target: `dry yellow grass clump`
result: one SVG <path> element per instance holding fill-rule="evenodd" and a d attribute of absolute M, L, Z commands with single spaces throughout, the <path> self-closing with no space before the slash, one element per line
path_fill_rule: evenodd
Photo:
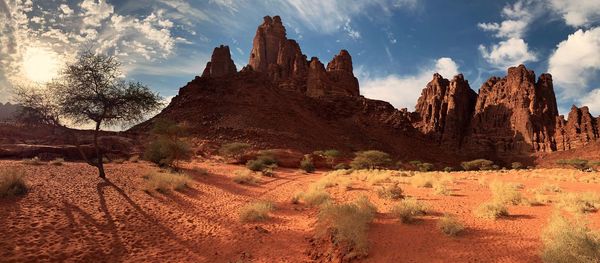
<path fill-rule="evenodd" d="M 589 192 L 585 192 L 583 193 L 565 193 L 561 194 L 558 198 L 557 207 L 566 211 L 574 213 L 585 213 L 594 212 L 600 209 L 600 197 L 597 193 Z"/>
<path fill-rule="evenodd" d="M 29 190 L 24 180 L 24 171 L 13 168 L 5 169 L 0 170 L 0 198 L 8 197 L 12 197 L 25 194 Z"/>
<path fill-rule="evenodd" d="M 427 211 L 427 208 L 425 204 L 419 201 L 415 198 L 408 198 L 401 201 L 391 209 L 391 214 L 395 217 L 402 223 L 411 223 L 415 221 L 415 217 L 425 215 Z"/>
<path fill-rule="evenodd" d="M 377 193 L 380 198 L 396 200 L 399 199 L 403 199 L 404 197 L 403 191 L 398 182 L 395 182 L 388 186 L 383 186 L 378 189 Z"/>
<path fill-rule="evenodd" d="M 590 263 L 599 262 L 600 258 L 600 233 L 591 231 L 584 222 L 579 219 L 571 221 L 556 212 L 551 218 L 548 224 L 543 231 L 541 237 L 543 244 L 543 249 L 541 255 L 543 261 L 549 263 L 589 262 Z"/>
<path fill-rule="evenodd" d="M 181 174 L 165 171 L 160 171 L 158 172 L 152 172 L 144 176 L 144 178 L 146 181 L 146 186 L 145 191 L 149 192 L 153 190 L 162 193 L 166 193 L 173 190 L 178 191 L 184 190 L 191 183 L 191 179 L 186 174 Z"/>
<path fill-rule="evenodd" d="M 269 212 L 274 211 L 274 206 L 272 202 L 268 201 L 260 201 L 258 202 L 250 203 L 241 208 L 239 212 L 239 218 L 241 222 L 252 222 L 263 221 L 269 219 Z"/>
<path fill-rule="evenodd" d="M 444 216 L 440 218 L 437 224 L 437 227 L 445 234 L 449 236 L 456 236 L 464 230 L 465 228 L 462 223 L 460 223 L 456 217 L 448 214 L 445 214 Z"/>
<path fill-rule="evenodd" d="M 49 162 L 50 165 L 58 166 L 62 166 L 65 161 L 63 158 L 57 158 Z"/>
<path fill-rule="evenodd" d="M 519 193 L 519 188 L 523 188 L 517 184 L 511 183 L 507 183 L 497 180 L 493 180 L 489 186 L 492 193 L 492 199 L 494 203 L 505 204 L 509 204 L 516 205 L 522 202 L 522 196 L 520 192 Z"/>
<path fill-rule="evenodd" d="M 506 207 L 503 203 L 493 202 L 486 202 L 477 207 L 473 212 L 476 217 L 486 219 L 497 219 L 504 216 L 508 216 L 509 215 L 508 211 Z"/>
<path fill-rule="evenodd" d="M 232 179 L 235 183 L 241 184 L 252 185 L 257 185 L 260 181 L 258 177 L 256 177 L 252 171 L 246 170 L 239 170 L 234 172 L 235 174 Z"/>

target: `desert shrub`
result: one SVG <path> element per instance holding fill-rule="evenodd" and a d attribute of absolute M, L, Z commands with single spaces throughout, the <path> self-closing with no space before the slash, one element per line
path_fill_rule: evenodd
<path fill-rule="evenodd" d="M 390 175 L 388 172 L 384 172 L 380 170 L 369 170 L 369 172 L 365 172 L 368 174 L 366 178 L 366 182 L 370 185 L 378 185 L 383 183 L 390 182 Z"/>
<path fill-rule="evenodd" d="M 266 201 L 260 201 L 258 202 L 250 203 L 242 207 L 239 212 L 239 218 L 241 222 L 252 222 L 263 221 L 269 219 L 269 212 L 274 211 L 274 206 L 272 202 Z"/>
<path fill-rule="evenodd" d="M 300 168 L 306 172 L 309 173 L 311 173 L 315 171 L 315 166 L 314 166 L 312 158 L 308 155 L 305 155 L 301 161 L 300 164 Z"/>
<path fill-rule="evenodd" d="M 221 156 L 235 160 L 237 162 L 241 162 L 242 157 L 247 151 L 250 147 L 250 145 L 246 143 L 235 142 L 222 145 L 218 152 Z"/>
<path fill-rule="evenodd" d="M 241 184 L 252 185 L 256 185 L 259 183 L 259 179 L 250 171 L 244 170 L 239 170 L 234 172 L 235 174 L 232 179 L 235 183 Z"/>
<path fill-rule="evenodd" d="M 151 172 L 144 176 L 144 178 L 146 181 L 146 192 L 155 191 L 162 193 L 166 193 L 173 190 L 177 191 L 181 191 L 188 187 L 191 182 L 191 180 L 188 175 L 164 171 L 158 172 Z"/>
<path fill-rule="evenodd" d="M 332 149 L 328 149 L 330 150 L 320 151 L 316 151 L 312 154 L 317 155 L 324 157 L 329 165 L 333 167 L 336 160 L 338 158 L 342 155 L 341 154 L 338 150 Z"/>
<path fill-rule="evenodd" d="M 493 202 L 486 202 L 477 207 L 474 211 L 475 216 L 479 218 L 488 219 L 497 219 L 504 216 L 508 216 L 509 215 L 508 211 L 506 207 L 503 203 Z"/>
<path fill-rule="evenodd" d="M 129 162 L 134 163 L 138 163 L 139 161 L 139 157 L 138 155 L 134 155 L 129 158 Z"/>
<path fill-rule="evenodd" d="M 193 153 L 189 144 L 186 142 L 177 138 L 159 137 L 151 141 L 147 147 L 144 153 L 144 159 L 154 163 L 162 167 L 176 167 L 179 161 L 187 160 L 191 159 Z"/>
<path fill-rule="evenodd" d="M 465 228 L 462 223 L 460 223 L 456 217 L 448 214 L 444 214 L 444 216 L 439 219 L 437 223 L 437 227 L 445 234 L 449 236 L 456 236 L 465 229 Z"/>
<path fill-rule="evenodd" d="M 30 159 L 23 159 L 22 162 L 23 164 L 28 165 L 40 165 L 44 164 L 40 159 L 39 157 L 34 157 Z"/>
<path fill-rule="evenodd" d="M 391 164 L 391 159 L 388 153 L 375 150 L 365 151 L 356 153 L 356 157 L 351 161 L 350 166 L 354 169 L 372 169 L 386 167 Z"/>
<path fill-rule="evenodd" d="M 451 190 L 447 187 L 444 181 L 438 180 L 433 183 L 433 188 L 434 194 L 441 195 L 449 195 L 451 194 Z"/>
<path fill-rule="evenodd" d="M 48 163 L 55 166 L 62 166 L 64 164 L 65 160 L 62 158 L 57 158 L 53 160 Z"/>
<path fill-rule="evenodd" d="M 580 170 L 584 170 L 588 168 L 589 168 L 589 162 L 588 160 L 580 159 L 568 159 L 566 160 L 562 159 L 564 160 L 559 160 L 557 163 L 561 165 L 567 165 Z"/>
<path fill-rule="evenodd" d="M 507 183 L 495 180 L 489 184 L 489 186 L 492 193 L 492 198 L 495 203 L 507 204 L 511 204 L 515 205 L 521 203 L 522 199 L 522 194 L 518 191 L 519 187 L 517 184 Z"/>
<path fill-rule="evenodd" d="M 551 217 L 547 226 L 543 229 L 541 237 L 543 245 L 541 256 L 543 262 L 550 263 L 560 263 L 587 262 L 591 263 L 596 262 L 600 259 L 600 233 L 591 231 L 585 223 L 577 220 L 571 221 L 557 213 Z"/>
<path fill-rule="evenodd" d="M 411 223 L 415 221 L 415 217 L 425 215 L 427 211 L 426 206 L 421 202 L 414 198 L 408 198 L 401 201 L 392 208 L 391 213 L 394 217 L 398 218 L 401 223 Z"/>
<path fill-rule="evenodd" d="M 377 193 L 380 198 L 396 200 L 399 199 L 403 199 L 404 197 L 402 188 L 400 187 L 398 182 L 395 182 L 388 186 L 383 186 L 378 189 Z"/>
<path fill-rule="evenodd" d="M 417 174 L 410 179 L 410 184 L 414 187 L 425 188 L 429 188 L 433 187 L 433 183 L 437 180 L 430 174 Z"/>
<path fill-rule="evenodd" d="M 418 170 L 422 172 L 427 172 L 433 170 L 434 166 L 433 164 L 429 163 L 422 163 L 417 166 Z"/>
<path fill-rule="evenodd" d="M 318 206 L 324 204 L 329 203 L 331 199 L 330 195 L 325 190 L 319 189 L 310 189 L 300 194 L 300 199 L 306 204 L 310 206 Z"/>
<path fill-rule="evenodd" d="M 511 168 L 516 170 L 523 169 L 524 167 L 524 165 L 522 163 L 518 162 L 512 162 L 511 164 Z"/>
<path fill-rule="evenodd" d="M 455 171 L 455 168 L 453 167 L 446 167 L 442 170 L 445 172 L 451 172 Z"/>
<path fill-rule="evenodd" d="M 461 162 L 461 166 L 465 171 L 482 170 L 491 170 L 493 165 L 494 165 L 492 161 L 484 159 L 476 159 L 476 160 Z"/>
<path fill-rule="evenodd" d="M 28 192 L 28 188 L 24 180 L 24 171 L 14 168 L 9 168 L 5 169 L 0 169 L 0 198 L 11 197 L 22 195 Z"/>
<path fill-rule="evenodd" d="M 374 206 L 366 198 L 362 197 L 353 203 L 343 204 L 331 204 L 323 206 L 319 213 L 317 223 L 315 228 L 318 236 L 328 238 L 330 235 L 335 246 L 342 249 L 342 254 L 345 260 L 350 260 L 354 258 L 365 257 L 368 253 L 368 231 L 369 225 L 373 220 L 375 212 Z"/>
<path fill-rule="evenodd" d="M 333 168 L 335 170 L 346 170 L 351 168 L 350 165 L 349 165 L 345 163 L 340 163 L 336 164 Z"/>
<path fill-rule="evenodd" d="M 569 212 L 582 214 L 583 213 L 596 212 L 600 207 L 600 197 L 598 194 L 591 192 L 585 192 L 583 193 L 565 193 L 560 195 L 557 203 L 557 207 Z"/>
<path fill-rule="evenodd" d="M 258 160 L 248 160 L 246 164 L 246 166 L 249 170 L 254 171 L 259 171 L 263 170 L 266 166 L 264 163 Z"/>

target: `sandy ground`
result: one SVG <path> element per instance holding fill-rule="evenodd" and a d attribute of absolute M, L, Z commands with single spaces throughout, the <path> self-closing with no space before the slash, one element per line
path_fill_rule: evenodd
<path fill-rule="evenodd" d="M 25 169 L 27 182 L 31 188 L 29 193 L 21 198 L 0 200 L 0 262 L 68 261 L 74 262 L 310 262 L 307 252 L 318 210 L 289 202 L 292 196 L 323 176 L 322 172 L 306 174 L 290 169 L 277 169 L 275 178 L 263 177 L 259 186 L 238 185 L 232 182 L 233 172 L 243 167 L 207 161 L 190 163 L 186 168 L 201 167 L 209 171 L 210 175 L 202 175 L 189 171 L 194 183 L 185 191 L 150 195 L 143 191 L 143 175 L 155 168 L 146 163 L 107 164 L 108 183 L 99 179 L 92 167 L 78 163 L 66 163 L 62 166 L 27 166 L 15 161 L 0 161 L 0 167 L 19 167 Z M 371 247 L 369 255 L 363 262 L 539 262 L 540 234 L 553 210 L 552 205 L 538 206 L 509 206 L 510 217 L 494 221 L 475 218 L 471 209 L 490 198 L 491 194 L 487 187 L 478 183 L 478 178 L 483 176 L 523 184 L 526 190 L 547 182 L 559 185 L 567 192 L 600 191 L 600 185 L 560 179 L 590 176 L 570 170 L 536 170 L 504 173 L 451 173 L 455 180 L 450 187 L 453 193 L 449 196 L 435 195 L 432 190 L 401 184 L 407 195 L 417 197 L 430 207 L 431 212 L 416 224 L 405 225 L 392 218 L 388 213 L 394 201 L 380 199 L 374 190 L 378 186 L 371 186 L 356 181 L 348 192 L 338 188 L 328 189 L 338 202 L 350 201 L 361 195 L 367 195 L 379 211 L 369 233 Z M 259 223 L 239 223 L 238 211 L 243 205 L 258 200 L 271 200 L 277 207 L 268 221 Z M 468 227 L 463 234 L 454 238 L 443 235 L 436 227 L 436 220 L 445 213 L 454 214 Z M 592 228 L 600 229 L 600 212 L 588 215 Z"/>

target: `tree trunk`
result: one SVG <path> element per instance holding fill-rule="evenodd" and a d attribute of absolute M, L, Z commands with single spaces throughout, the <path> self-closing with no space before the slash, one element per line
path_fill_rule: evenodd
<path fill-rule="evenodd" d="M 98 168 L 99 176 L 100 178 L 105 179 L 106 179 L 106 177 L 103 165 L 103 156 L 99 148 L 98 141 L 98 135 L 101 123 L 102 122 L 98 122 L 97 121 L 96 126 L 94 133 L 94 146 L 96 154 L 96 167 Z"/>

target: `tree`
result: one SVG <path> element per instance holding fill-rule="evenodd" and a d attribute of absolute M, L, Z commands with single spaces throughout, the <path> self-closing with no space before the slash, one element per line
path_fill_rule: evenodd
<path fill-rule="evenodd" d="M 392 161 L 390 157 L 387 153 L 375 150 L 370 150 L 368 151 L 364 151 L 356 153 L 356 157 L 350 162 L 350 166 L 354 169 L 373 169 L 378 168 L 385 167 L 389 166 Z"/>
<path fill-rule="evenodd" d="M 103 163 L 103 153 L 98 144 L 98 137 L 102 127 L 112 125 L 125 125 L 143 120 L 147 112 L 159 109 L 161 97 L 139 82 L 126 82 L 121 78 L 120 64 L 115 57 L 83 51 L 74 63 L 66 65 L 59 77 L 47 84 L 45 88 L 40 90 L 23 88 L 17 89 L 16 96 L 17 100 L 24 108 L 21 114 L 21 118 L 66 128 L 63 121 L 67 120 L 75 125 L 94 124 L 93 145 L 95 152 L 95 158 L 90 159 L 80 150 L 83 158 L 88 164 L 97 167 L 100 178 L 106 178 Z"/>
<path fill-rule="evenodd" d="M 193 155 L 192 149 L 187 142 L 180 139 L 186 133 L 185 129 L 176 123 L 169 120 L 157 119 L 151 132 L 153 139 L 147 147 L 144 154 L 145 159 L 164 167 L 178 168 L 178 161 L 191 159 Z"/>

